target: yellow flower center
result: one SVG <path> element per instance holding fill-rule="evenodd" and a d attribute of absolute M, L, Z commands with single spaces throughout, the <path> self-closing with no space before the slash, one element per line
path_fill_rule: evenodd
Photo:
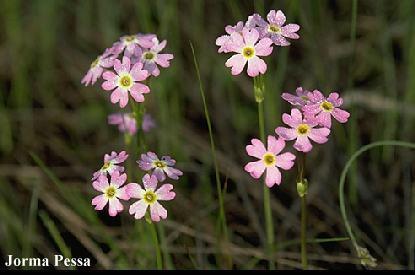
<path fill-rule="evenodd" d="M 153 165 L 154 163 L 154 167 L 155 166 L 158 168 L 162 168 L 166 167 L 166 163 L 163 161 L 154 161 Z"/>
<path fill-rule="evenodd" d="M 132 80 L 130 75 L 125 75 L 121 77 L 119 81 L 120 85 L 125 88 L 129 88 L 132 84 Z"/>
<path fill-rule="evenodd" d="M 108 198 L 110 199 L 114 197 L 116 192 L 115 188 L 111 186 L 107 188 L 105 194 L 107 197 Z"/>
<path fill-rule="evenodd" d="M 301 135 L 305 135 L 309 132 L 310 128 L 307 124 L 299 124 L 297 128 L 297 133 Z"/>
<path fill-rule="evenodd" d="M 333 109 L 333 104 L 327 101 L 323 101 L 325 102 L 322 102 L 320 106 L 323 111 L 327 112 L 331 112 Z"/>
<path fill-rule="evenodd" d="M 268 31 L 274 33 L 281 33 L 281 28 L 278 26 L 274 24 L 270 24 L 268 28 Z"/>
<path fill-rule="evenodd" d="M 244 47 L 242 52 L 244 57 L 248 59 L 254 57 L 255 53 L 255 49 L 252 47 L 251 47 L 247 46 L 249 47 Z"/>
<path fill-rule="evenodd" d="M 125 37 L 125 41 L 129 43 L 130 43 L 135 40 L 135 36 L 134 35 L 130 35 L 130 36 Z"/>
<path fill-rule="evenodd" d="M 274 166 L 276 161 L 276 156 L 272 153 L 266 153 L 265 155 L 264 153 L 263 160 L 264 164 L 269 167 L 270 166 Z"/>
<path fill-rule="evenodd" d="M 146 192 L 143 197 L 143 198 L 147 204 L 152 204 L 157 201 L 157 196 L 153 191 L 149 190 L 150 191 L 146 191 Z"/>
<path fill-rule="evenodd" d="M 148 52 L 144 53 L 144 59 L 149 60 L 153 60 L 155 56 L 155 54 L 151 52 Z"/>
<path fill-rule="evenodd" d="M 111 162 L 105 162 L 101 169 L 105 170 L 109 168 L 111 164 L 109 163 Z"/>
<path fill-rule="evenodd" d="M 92 62 L 90 67 L 93 68 L 97 66 L 99 62 L 100 58 L 98 57 Z"/>

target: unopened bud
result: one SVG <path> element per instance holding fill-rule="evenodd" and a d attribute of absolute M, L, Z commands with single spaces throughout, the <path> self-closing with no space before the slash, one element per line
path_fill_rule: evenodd
<path fill-rule="evenodd" d="M 297 182 L 297 191 L 299 196 L 302 197 L 307 194 L 308 190 L 308 183 L 307 179 L 303 179 L 303 181 L 301 182 Z"/>

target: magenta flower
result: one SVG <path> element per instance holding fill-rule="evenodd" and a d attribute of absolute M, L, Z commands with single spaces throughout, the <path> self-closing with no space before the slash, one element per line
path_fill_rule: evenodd
<path fill-rule="evenodd" d="M 338 122 L 342 123 L 346 123 L 351 114 L 339 108 L 343 104 L 343 100 L 337 92 L 330 93 L 328 98 L 325 98 L 321 92 L 317 90 L 308 93 L 309 102 L 303 107 L 303 111 L 306 116 L 314 116 L 319 124 L 327 128 L 331 128 L 331 116 L 333 116 Z"/>
<path fill-rule="evenodd" d="M 309 91 L 302 88 L 303 87 L 298 87 L 296 90 L 296 95 L 293 95 L 289 93 L 283 93 L 281 97 L 285 100 L 292 104 L 293 106 L 300 107 L 300 108 L 306 105 L 306 104 L 309 100 L 307 94 L 308 96 Z"/>
<path fill-rule="evenodd" d="M 282 117 L 283 122 L 292 128 L 281 127 L 277 127 L 275 131 L 279 136 L 286 140 L 292 140 L 297 139 L 293 147 L 298 151 L 307 152 L 311 151 L 312 145 L 309 140 L 310 139 L 320 144 L 327 142 L 330 129 L 326 128 L 314 128 L 319 124 L 311 118 L 303 119 L 303 115 L 301 113 L 299 109 L 293 108 L 290 115 L 284 113 Z"/>
<path fill-rule="evenodd" d="M 160 188 L 156 190 L 157 186 L 157 180 L 156 176 L 152 175 L 146 174 L 142 180 L 144 186 L 144 190 L 138 183 L 131 183 L 127 185 L 127 192 L 130 197 L 140 199 L 132 204 L 129 209 L 129 213 L 135 217 L 135 219 L 140 219 L 144 217 L 146 213 L 148 206 L 150 206 L 150 216 L 152 221 L 159 222 L 160 218 L 165 219 L 167 218 L 167 210 L 157 201 L 166 201 L 173 200 L 176 194 L 172 190 L 174 185 L 168 184 L 163 184 Z"/>
<path fill-rule="evenodd" d="M 140 34 L 133 35 L 129 35 L 121 37 L 119 41 L 113 44 L 112 48 L 111 49 L 111 53 L 116 56 L 120 55 L 124 50 L 124 56 L 130 57 L 137 53 L 135 52 L 140 49 L 140 47 L 150 48 L 153 44 L 152 39 L 157 36 L 154 34 L 144 34 L 138 33 Z"/>
<path fill-rule="evenodd" d="M 121 174 L 117 171 L 111 174 L 110 184 L 106 175 L 100 175 L 97 180 L 93 182 L 93 188 L 98 191 L 102 192 L 103 194 L 97 196 L 92 199 L 92 205 L 95 206 L 95 210 L 102 210 L 108 203 L 109 207 L 108 211 L 110 216 L 115 216 L 123 210 L 123 206 L 119 200 L 129 200 L 130 198 L 126 190 L 126 186 L 121 187 L 125 182 L 127 178 L 127 174 Z"/>
<path fill-rule="evenodd" d="M 109 55 L 105 53 L 102 55 L 97 57 L 97 58 L 90 66 L 90 68 L 86 74 L 80 82 L 86 86 L 91 85 L 89 84 L 93 85 L 102 74 L 103 72 L 103 68 L 108 68 L 112 66 L 113 66 L 114 58 L 110 57 L 107 56 Z"/>
<path fill-rule="evenodd" d="M 108 117 L 108 124 L 113 125 L 118 125 L 118 128 L 120 132 L 127 133 L 131 135 L 133 135 L 137 132 L 136 121 L 132 113 L 127 113 L 123 114 L 119 113 L 113 113 L 115 114 L 110 114 Z"/>
<path fill-rule="evenodd" d="M 246 148 L 248 155 L 258 158 L 259 160 L 254 162 L 250 162 L 244 167 L 245 171 L 249 172 L 253 178 L 258 179 L 266 170 L 266 174 L 265 181 L 266 185 L 271 188 L 275 184 L 279 185 L 281 182 L 281 173 L 278 168 L 280 168 L 284 170 L 288 170 L 292 168 L 294 164 L 295 156 L 291 153 L 287 152 L 282 154 L 278 154 L 285 148 L 285 143 L 284 139 L 280 138 L 276 139 L 274 136 L 268 135 L 268 148 L 266 149 L 264 145 L 260 140 L 256 139 L 251 140 L 252 145 L 247 145 Z"/>
<path fill-rule="evenodd" d="M 281 10 L 276 11 L 272 10 L 268 13 L 267 18 L 268 22 L 263 19 L 260 15 L 256 14 L 253 15 L 248 18 L 247 26 L 254 27 L 258 30 L 260 34 L 260 38 L 268 37 L 272 40 L 275 45 L 280 46 L 287 46 L 291 43 L 285 38 L 295 39 L 299 39 L 299 35 L 295 32 L 299 32 L 300 26 L 296 24 L 288 24 L 284 26 L 285 21 L 286 23 L 286 18 L 284 14 Z"/>
<path fill-rule="evenodd" d="M 129 98 L 129 93 L 136 102 L 142 102 L 145 100 L 143 94 L 149 93 L 150 91 L 149 87 L 137 81 L 144 81 L 148 76 L 147 71 L 143 70 L 143 63 L 138 63 L 134 64 L 130 71 L 131 66 L 129 58 L 124 56 L 122 62 L 118 59 L 115 59 L 114 64 L 114 69 L 117 74 L 111 71 L 106 71 L 103 75 L 103 77 L 106 81 L 102 85 L 102 89 L 109 91 L 113 91 L 111 95 L 111 102 L 115 103 L 119 102 L 120 107 L 123 108 L 127 105 Z"/>
<path fill-rule="evenodd" d="M 165 47 L 168 41 L 164 40 L 160 44 L 156 36 L 152 40 L 152 45 L 149 47 L 143 47 L 143 49 L 138 48 L 135 54 L 140 57 L 140 60 L 143 64 L 143 69 L 147 71 L 150 75 L 157 76 L 161 73 L 160 72 L 157 66 L 158 65 L 164 68 L 170 67 L 170 60 L 174 58 L 173 54 L 162 54 L 160 53 Z"/>
<path fill-rule="evenodd" d="M 272 53 L 272 49 L 271 45 L 272 43 L 271 39 L 267 38 L 259 39 L 259 33 L 254 29 L 250 30 L 246 29 L 243 29 L 242 34 L 234 31 L 231 35 L 231 40 L 227 46 L 230 52 L 235 52 L 237 53 L 227 60 L 225 65 L 232 68 L 232 75 L 237 75 L 241 73 L 244 68 L 246 63 L 248 63 L 248 67 L 247 72 L 249 76 L 254 77 L 260 74 L 264 74 L 267 68 L 266 63 L 261 59 L 257 56 L 267 56 Z"/>
<path fill-rule="evenodd" d="M 137 162 L 142 170 L 147 171 L 154 169 L 152 175 L 157 177 L 158 181 L 162 182 L 166 179 L 166 175 L 170 178 L 176 180 L 184 174 L 181 171 L 173 167 L 175 165 L 176 161 L 169 156 L 163 156 L 160 160 L 156 154 L 152 152 L 148 152 L 145 154 L 141 154 L 141 159 Z"/>
<path fill-rule="evenodd" d="M 217 38 L 216 41 L 216 45 L 220 47 L 218 50 L 219 53 L 223 53 L 221 52 L 227 53 L 231 50 L 228 49 L 228 43 L 232 41 L 230 35 L 235 32 L 242 33 L 242 31 L 244 27 L 244 23 L 241 21 L 239 21 L 235 26 L 231 26 L 229 25 L 225 27 L 225 30 L 228 35 L 223 35 Z"/>
<path fill-rule="evenodd" d="M 128 157 L 128 153 L 127 155 L 125 151 L 121 151 L 118 155 L 115 151 L 111 151 L 111 155 L 105 154 L 104 157 L 104 163 L 100 170 L 96 171 L 93 175 L 92 181 L 96 180 L 100 175 L 105 176 L 108 174 L 106 173 L 111 174 L 115 172 L 117 172 L 121 173 L 124 171 L 124 167 L 123 167 L 117 164 L 123 163 Z"/>

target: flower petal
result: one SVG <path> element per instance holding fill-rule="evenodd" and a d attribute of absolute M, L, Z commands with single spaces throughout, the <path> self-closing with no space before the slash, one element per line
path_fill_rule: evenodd
<path fill-rule="evenodd" d="M 258 160 L 260 161 L 253 162 L 249 162 L 249 163 L 245 165 L 244 170 L 249 173 L 254 178 L 258 179 L 264 172 L 266 167 L 265 166 L 262 160 Z"/>
<path fill-rule="evenodd" d="M 252 145 L 248 145 L 246 146 L 246 150 L 249 156 L 258 157 L 256 158 L 262 159 L 263 155 L 267 152 L 266 151 L 264 144 L 258 139 L 252 139 L 251 142 Z"/>
<path fill-rule="evenodd" d="M 275 184 L 279 185 L 281 182 L 281 174 L 278 168 L 274 166 L 270 167 L 269 166 L 266 170 L 265 184 L 270 188 Z"/>
<path fill-rule="evenodd" d="M 292 146 L 297 150 L 303 152 L 307 152 L 311 151 L 312 147 L 312 146 L 307 136 L 298 136 L 298 137 L 294 145 Z"/>
<path fill-rule="evenodd" d="M 162 205 L 157 202 L 156 202 L 151 205 L 150 204 L 150 209 L 151 219 L 156 222 L 160 221 L 160 218 L 165 219 L 167 218 L 167 211 Z"/>
<path fill-rule="evenodd" d="M 171 191 L 173 189 L 173 185 L 171 184 L 164 184 L 155 192 L 157 196 L 158 201 L 159 200 L 166 200 L 166 201 L 174 199 L 176 195 L 175 192 Z"/>
<path fill-rule="evenodd" d="M 120 212 L 123 210 L 123 206 L 117 198 L 113 198 L 109 200 L 109 215 L 111 216 L 115 216 Z"/>
<path fill-rule="evenodd" d="M 277 161 L 276 162 L 276 166 L 281 168 L 285 170 L 288 170 L 292 168 L 294 164 L 294 160 L 296 159 L 296 156 L 293 154 L 289 152 L 286 152 L 276 157 Z"/>
<path fill-rule="evenodd" d="M 284 149 L 285 145 L 285 141 L 283 138 L 279 137 L 278 139 L 275 137 L 271 135 L 269 135 L 268 138 L 268 150 L 266 150 L 273 153 L 276 155 L 282 151 Z"/>
<path fill-rule="evenodd" d="M 134 216 L 135 219 L 140 219 L 144 217 L 145 216 L 148 205 L 143 199 L 140 200 L 132 204 L 129 209 L 129 213 Z"/>
<path fill-rule="evenodd" d="M 108 201 L 107 197 L 103 194 L 97 196 L 92 199 L 92 205 L 95 206 L 95 210 L 102 210 L 104 208 Z"/>
<path fill-rule="evenodd" d="M 235 54 L 226 61 L 225 66 L 228 67 L 232 67 L 231 70 L 232 75 L 237 75 L 241 73 L 247 61 L 243 56 L 242 54 Z"/>
<path fill-rule="evenodd" d="M 265 73 L 267 69 L 267 65 L 266 64 L 263 60 L 256 56 L 251 57 L 253 58 L 248 59 L 248 65 L 247 72 L 249 76 L 254 77 L 260 74 L 264 74 Z"/>
<path fill-rule="evenodd" d="M 153 175 L 146 174 L 142 179 L 143 185 L 144 183 L 144 187 L 147 191 L 147 189 L 151 189 L 155 190 L 157 185 L 157 177 Z"/>
<path fill-rule="evenodd" d="M 276 134 L 283 138 L 283 139 L 288 140 L 293 140 L 297 138 L 297 133 L 295 129 L 288 128 L 284 127 L 277 127 L 275 130 Z"/>

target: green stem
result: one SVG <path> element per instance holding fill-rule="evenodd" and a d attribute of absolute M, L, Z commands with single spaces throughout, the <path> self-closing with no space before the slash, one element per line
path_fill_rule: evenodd
<path fill-rule="evenodd" d="M 155 223 L 151 222 L 150 226 L 151 228 L 151 232 L 154 244 L 156 248 L 156 261 L 158 271 L 163 269 L 162 259 L 162 256 L 158 238 L 157 230 L 156 225 Z"/>
<path fill-rule="evenodd" d="M 227 243 L 228 239 L 227 225 L 223 197 L 220 179 L 219 172 L 218 164 L 217 162 L 215 145 L 210 117 L 207 105 L 204 91 L 200 74 L 200 72 L 195 53 L 193 45 L 190 41 L 189 43 L 192 51 L 194 64 L 198 79 L 199 84 L 199 88 L 202 99 L 204 110 L 205 118 L 208 128 L 210 143 L 212 157 L 215 169 L 215 173 L 216 185 L 219 203 L 219 218 L 221 225 L 223 236 Z M 230 255 L 227 255 L 227 261 L 231 268 L 232 265 L 232 259 Z"/>
<path fill-rule="evenodd" d="M 263 193 L 264 211 L 266 234 L 266 254 L 269 259 L 269 269 L 275 269 L 275 265 L 273 257 L 274 251 L 274 233 L 272 213 L 270 201 L 270 190 L 264 182 Z M 264 107 L 264 96 L 265 91 L 264 86 L 264 82 L 262 76 L 254 77 L 254 93 L 255 99 L 258 104 L 258 116 L 259 134 L 262 141 L 265 145 L 265 130 Z"/>
<path fill-rule="evenodd" d="M 306 157 L 305 153 L 300 152 L 298 158 L 298 174 L 297 191 L 300 197 L 301 201 L 301 231 L 300 235 L 301 243 L 301 262 L 303 270 L 305 270 L 308 268 L 307 251 L 307 201 L 308 183 L 304 176 L 305 172 L 306 161 Z"/>
<path fill-rule="evenodd" d="M 362 147 L 353 154 L 347 162 L 341 174 L 339 185 L 339 201 L 341 213 L 345 226 L 347 232 L 356 251 L 356 253 L 360 259 L 362 265 L 367 266 L 376 266 L 376 259 L 372 257 L 367 249 L 358 245 L 357 240 L 353 233 L 350 223 L 347 217 L 344 196 L 344 187 L 347 173 L 352 166 L 357 157 L 363 153 L 373 148 L 381 146 L 397 146 L 415 149 L 415 143 L 412 143 L 403 141 L 389 140 L 385 140 L 371 143 Z"/>

